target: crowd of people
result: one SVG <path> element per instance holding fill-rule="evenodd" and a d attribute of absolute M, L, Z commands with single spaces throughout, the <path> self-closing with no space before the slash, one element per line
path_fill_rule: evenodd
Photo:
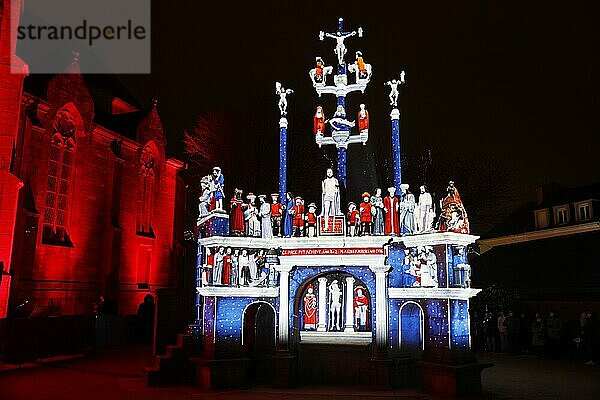
<path fill-rule="evenodd" d="M 544 357 L 560 358 L 567 356 L 582 358 L 587 365 L 594 365 L 599 362 L 600 340 L 600 327 L 596 314 L 591 311 L 587 311 L 582 313 L 578 324 L 570 323 L 554 312 L 550 312 L 546 315 L 537 312 L 531 317 L 525 313 L 518 313 L 500 311 L 497 315 L 489 311 L 483 315 L 473 314 L 471 331 L 473 338 L 473 347 L 474 351 L 505 352 L 515 354 L 532 354 Z"/>

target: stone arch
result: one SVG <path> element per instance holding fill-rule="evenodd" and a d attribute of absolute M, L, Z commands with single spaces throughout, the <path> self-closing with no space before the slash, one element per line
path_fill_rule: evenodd
<path fill-rule="evenodd" d="M 424 321 L 425 315 L 422 306 L 418 303 L 414 301 L 407 301 L 399 308 L 399 317 L 398 321 L 399 327 L 398 337 L 400 350 L 415 352 L 424 350 Z M 414 330 L 416 326 L 419 330 Z"/>
<path fill-rule="evenodd" d="M 322 277 L 338 274 L 348 275 L 355 279 L 354 288 L 361 286 L 363 287 L 369 300 L 369 322 L 367 331 L 372 331 L 374 326 L 375 310 L 375 291 L 374 282 L 371 286 L 355 273 L 354 269 L 359 268 L 368 270 L 368 267 L 332 267 L 318 269 L 311 274 L 305 277 L 295 290 L 290 291 L 290 313 L 293 317 L 290 322 L 293 333 L 292 337 L 297 341 L 299 340 L 301 331 L 303 326 L 303 314 L 301 309 L 303 306 L 303 297 L 309 285 L 318 286 L 317 280 Z M 346 294 L 346 282 L 340 282 L 340 286 L 343 294 L 342 315 L 342 321 L 345 322 L 346 301 L 348 301 Z M 330 306 L 326 305 L 326 313 L 328 316 Z M 318 295 L 317 297 L 317 308 L 318 306 Z M 355 294 L 355 289 L 352 293 Z"/>
<path fill-rule="evenodd" d="M 249 308 L 253 306 L 262 305 L 266 305 L 270 307 L 273 313 L 274 319 L 274 326 L 277 327 L 277 312 L 274 306 L 266 301 L 259 300 L 250 303 L 245 306 L 242 312 L 242 321 L 241 338 L 241 342 L 244 346 L 244 335 L 245 327 L 246 319 L 245 321 L 246 314 Z M 274 337 L 275 342 L 277 333 L 275 328 Z"/>

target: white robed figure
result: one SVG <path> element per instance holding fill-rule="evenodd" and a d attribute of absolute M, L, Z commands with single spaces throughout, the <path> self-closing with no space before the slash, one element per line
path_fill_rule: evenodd
<path fill-rule="evenodd" d="M 250 277 L 253 282 L 256 279 L 257 273 L 257 265 L 256 261 L 255 254 L 249 254 L 248 257 L 248 264 L 250 272 Z"/>
<path fill-rule="evenodd" d="M 322 215 L 325 219 L 325 228 L 327 231 L 329 224 L 329 217 L 334 216 L 341 215 L 339 182 L 338 179 L 333 176 L 333 169 L 327 168 L 326 177 L 322 182 Z"/>
<path fill-rule="evenodd" d="M 273 238 L 273 232 L 271 218 L 271 206 L 266 200 L 266 195 L 260 195 L 259 198 L 260 205 L 259 212 L 259 216 L 261 220 L 261 228 L 262 238 L 265 238 L 269 239 Z"/>
<path fill-rule="evenodd" d="M 438 278 L 437 257 L 433 251 L 433 247 L 429 246 L 426 246 L 426 258 L 427 268 L 429 272 L 429 276 L 434 287 L 438 285 Z"/>
<path fill-rule="evenodd" d="M 220 247 L 218 251 L 214 257 L 213 278 L 213 285 L 222 285 L 222 275 L 224 263 L 225 250 L 224 247 Z"/>
<path fill-rule="evenodd" d="M 258 218 L 258 211 L 255 205 L 255 200 L 256 196 L 250 192 L 247 196 L 247 198 L 249 201 L 247 208 L 244 213 L 244 218 L 246 222 L 246 232 L 247 236 L 252 237 L 261 237 L 261 224 Z"/>
<path fill-rule="evenodd" d="M 416 232 L 419 233 L 425 233 L 431 231 L 433 224 L 435 216 L 435 212 L 433 209 L 433 202 L 431 194 L 427 190 L 426 186 L 420 186 L 420 193 L 417 206 L 415 210 Z"/>

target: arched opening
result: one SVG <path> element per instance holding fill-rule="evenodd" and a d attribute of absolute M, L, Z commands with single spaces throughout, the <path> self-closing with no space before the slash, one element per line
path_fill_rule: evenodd
<path fill-rule="evenodd" d="M 424 315 L 421 306 L 414 302 L 410 301 L 402 305 L 399 312 L 400 316 L 399 320 L 400 344 L 400 350 L 405 352 L 414 353 L 421 352 L 424 348 Z"/>
<path fill-rule="evenodd" d="M 374 300 L 367 284 L 355 275 L 342 270 L 332 269 L 306 278 L 295 291 L 293 305 L 294 316 L 293 324 L 292 347 L 297 355 L 298 380 L 300 384 L 355 384 L 363 381 L 369 373 L 373 337 L 372 333 Z M 319 295 L 324 296 L 324 303 L 319 305 Z M 316 301 L 316 315 L 313 313 Z M 312 307 L 306 307 L 308 303 L 312 303 Z"/>
<path fill-rule="evenodd" d="M 251 382 L 264 383 L 272 382 L 274 372 L 273 368 L 272 359 L 275 349 L 275 337 L 276 315 L 275 310 L 271 304 L 264 302 L 254 302 L 247 306 L 243 313 L 242 341 L 242 345 L 245 356 L 250 359 L 248 367 L 248 377 Z"/>
<path fill-rule="evenodd" d="M 370 332 L 372 327 L 372 301 L 371 294 L 366 284 L 360 279 L 346 272 L 335 270 L 316 275 L 306 280 L 298 287 L 294 299 L 294 332 L 319 331 L 338 332 L 354 330 L 356 332 Z M 319 292 L 321 288 L 320 282 L 321 278 L 325 283 L 325 306 L 324 310 L 319 310 Z M 352 297 L 348 298 L 348 284 L 352 285 Z M 349 307 L 352 312 L 348 313 Z M 321 323 L 320 330 L 318 324 Z"/>

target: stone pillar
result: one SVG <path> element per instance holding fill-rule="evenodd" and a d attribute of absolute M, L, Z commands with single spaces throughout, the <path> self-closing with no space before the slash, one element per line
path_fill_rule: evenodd
<path fill-rule="evenodd" d="M 354 284 L 355 280 L 352 276 L 346 278 L 346 312 L 344 332 L 354 332 L 354 307 L 353 303 L 354 291 Z"/>
<path fill-rule="evenodd" d="M 293 266 L 280 265 L 275 268 L 280 274 L 280 281 L 279 290 L 280 300 L 279 304 L 278 335 L 278 339 L 277 348 L 287 350 L 288 347 L 289 337 L 289 274 Z"/>
<path fill-rule="evenodd" d="M 387 301 L 387 293 L 386 276 L 390 266 L 384 265 L 376 265 L 369 268 L 375 273 L 376 279 L 376 303 L 375 307 L 376 311 L 376 336 L 375 334 L 377 352 L 382 353 L 387 352 L 387 342 L 388 338 L 387 336 L 388 324 Z"/>
<path fill-rule="evenodd" d="M 390 116 L 392 123 L 392 158 L 394 174 L 394 185 L 396 188 L 397 193 L 401 193 L 400 185 L 402 182 L 401 166 L 400 137 L 400 112 L 398 108 L 394 108 L 391 112 Z"/>
<path fill-rule="evenodd" d="M 326 303 L 327 277 L 322 277 L 317 279 L 319 283 L 318 290 L 318 318 L 317 331 L 324 332 L 326 331 Z"/>
<path fill-rule="evenodd" d="M 282 116 L 279 121 L 280 131 L 280 156 L 279 179 L 279 190 L 280 202 L 284 204 L 286 200 L 287 184 L 287 132 L 288 122 L 286 118 Z"/>

